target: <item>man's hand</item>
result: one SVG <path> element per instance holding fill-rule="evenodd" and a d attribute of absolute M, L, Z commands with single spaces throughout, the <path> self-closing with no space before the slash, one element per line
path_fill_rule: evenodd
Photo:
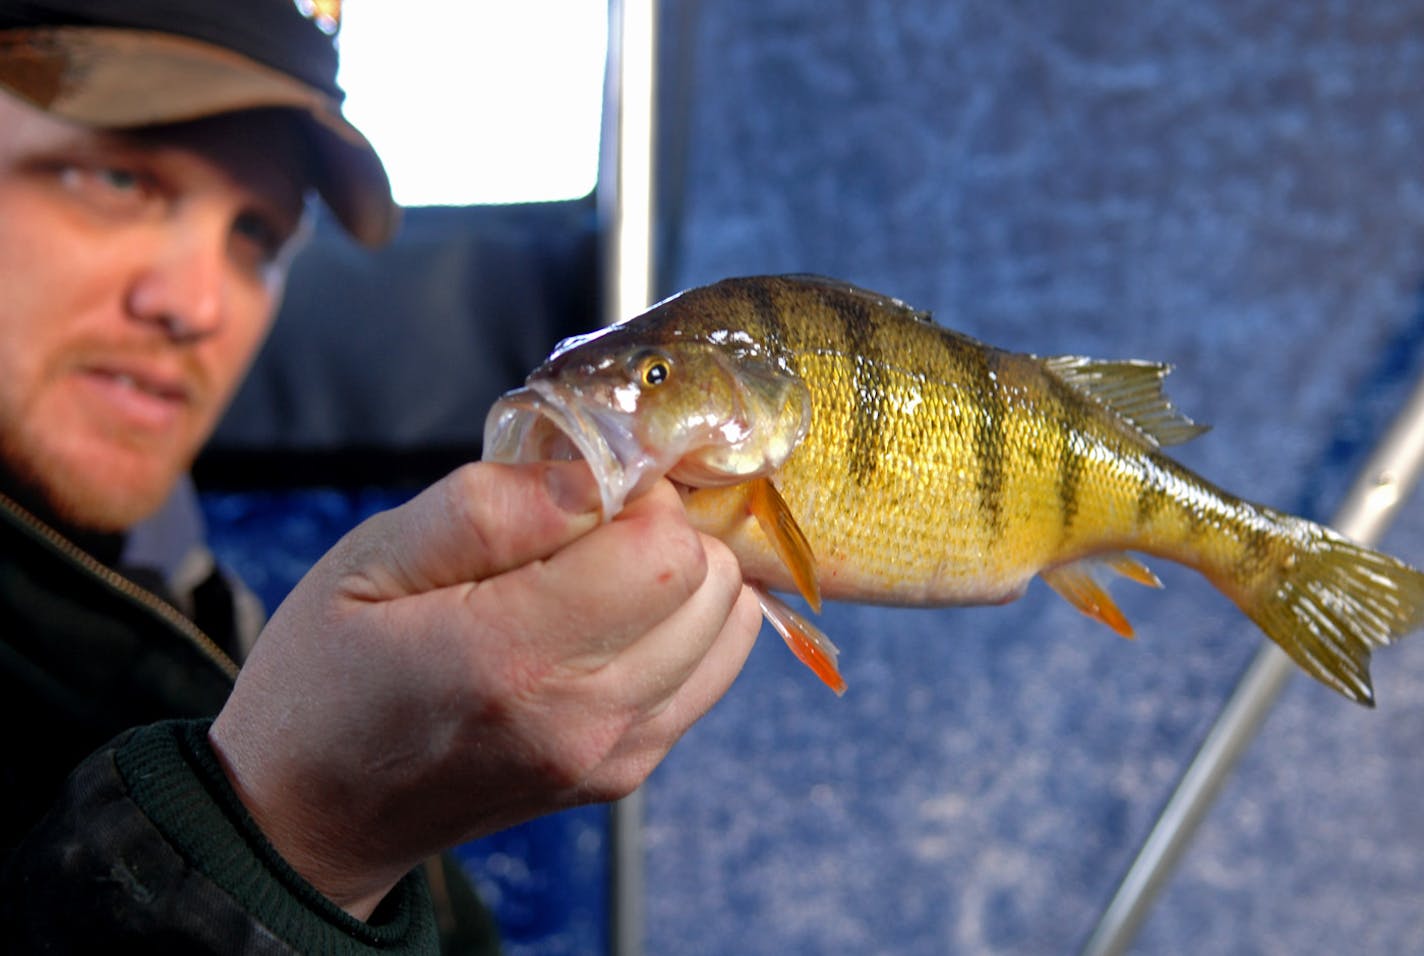
<path fill-rule="evenodd" d="M 743 585 L 736 560 L 722 544 L 691 529 L 673 487 L 664 480 L 607 524 L 599 524 L 597 489 L 583 462 L 508 466 L 483 463 L 463 467 L 400 508 L 375 516 L 352 531 L 315 566 L 274 614 L 209 737 L 243 801 L 274 845 L 302 875 L 345 909 L 364 919 L 401 876 L 431 853 L 537 816 L 582 803 L 615 799 L 637 788 L 682 734 L 728 689 L 749 652 L 761 620 L 755 595 Z"/>

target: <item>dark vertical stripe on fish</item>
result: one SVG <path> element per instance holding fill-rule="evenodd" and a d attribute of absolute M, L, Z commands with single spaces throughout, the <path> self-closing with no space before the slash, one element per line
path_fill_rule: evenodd
<path fill-rule="evenodd" d="M 967 359 L 967 380 L 975 384 L 982 398 L 982 406 L 974 421 L 972 443 L 979 468 L 976 487 L 987 527 L 994 533 L 1003 532 L 1003 502 L 1005 465 L 1004 454 L 1007 442 L 1006 428 L 1009 409 L 998 379 L 999 354 L 991 350 L 962 350 L 958 353 Z"/>
<path fill-rule="evenodd" d="M 792 344 L 787 342 L 787 327 L 785 319 L 772 288 L 766 282 L 749 282 L 744 285 L 744 293 L 750 301 L 751 310 L 762 327 L 762 340 L 772 342 L 777 349 L 787 348 Z"/>
<path fill-rule="evenodd" d="M 1149 469 L 1142 476 L 1137 498 L 1136 523 L 1139 528 L 1147 528 L 1168 503 L 1170 499 L 1167 491 L 1161 484 L 1155 469 Z"/>
<path fill-rule="evenodd" d="M 1237 523 L 1242 527 L 1242 535 L 1245 551 L 1245 566 L 1253 572 L 1260 572 L 1270 565 L 1274 549 L 1275 540 L 1273 534 L 1263 525 L 1268 519 L 1253 508 L 1250 508 L 1251 520 Z"/>
<path fill-rule="evenodd" d="M 1054 401 L 1055 410 L 1051 414 L 1052 423 L 1060 432 L 1057 461 L 1057 488 L 1062 518 L 1062 535 L 1065 542 L 1070 534 L 1079 509 L 1081 484 L 1087 462 L 1085 428 L 1082 414 L 1078 410 L 1078 397 L 1055 376 L 1044 376 L 1044 381 Z"/>
<path fill-rule="evenodd" d="M 1192 501 L 1190 505 L 1186 510 L 1187 520 L 1187 530 L 1189 538 L 1193 540 L 1200 539 L 1212 525 L 1204 508 L 1197 501 Z"/>
<path fill-rule="evenodd" d="M 858 297 L 841 297 L 835 300 L 835 306 L 842 319 L 846 335 L 846 347 L 851 365 L 852 400 L 858 411 L 853 417 L 848 450 L 848 472 L 852 480 L 863 486 L 871 485 L 881 464 L 885 436 L 883 426 L 886 414 L 888 369 L 882 359 L 880 344 L 878 340 L 879 322 L 875 313 Z"/>
<path fill-rule="evenodd" d="M 1203 498 L 1198 494 L 1199 488 L 1190 480 L 1185 480 L 1174 471 L 1154 463 L 1149 465 L 1143 475 L 1144 487 L 1139 490 L 1138 501 L 1139 525 L 1144 526 L 1158 514 L 1170 508 L 1175 516 L 1172 520 L 1184 522 L 1183 533 L 1188 540 L 1197 540 L 1211 526 L 1209 517 L 1202 507 Z"/>
<path fill-rule="evenodd" d="M 1065 541 L 1070 533 L 1078 512 L 1080 488 L 1086 462 L 1086 458 L 1082 444 L 1085 440 L 1072 422 L 1065 420 L 1062 425 L 1064 432 L 1058 460 L 1058 491 L 1062 516 L 1062 531 Z"/>

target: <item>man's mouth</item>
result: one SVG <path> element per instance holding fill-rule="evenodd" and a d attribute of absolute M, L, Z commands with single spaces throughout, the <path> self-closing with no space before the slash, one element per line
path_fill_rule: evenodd
<path fill-rule="evenodd" d="M 98 363 L 81 368 L 80 383 L 88 383 L 85 390 L 98 407 L 98 413 L 106 419 L 117 422 L 121 427 L 142 432 L 160 432 L 172 429 L 195 404 L 196 394 L 181 375 L 166 370 L 108 363 Z"/>
<path fill-rule="evenodd" d="M 145 376 L 129 371 L 96 368 L 90 372 L 99 377 L 107 379 L 120 388 L 131 390 L 169 402 L 186 403 L 189 399 L 189 392 L 181 383 Z"/>

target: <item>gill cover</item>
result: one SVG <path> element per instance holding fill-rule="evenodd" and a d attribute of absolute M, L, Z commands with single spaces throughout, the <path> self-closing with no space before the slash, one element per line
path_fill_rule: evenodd
<path fill-rule="evenodd" d="M 576 362 L 579 349 L 597 349 L 603 336 L 598 333 L 562 344 L 546 364 L 531 374 L 524 387 L 504 394 L 491 408 L 485 424 L 483 460 L 508 463 L 555 459 L 585 459 L 599 484 L 605 521 L 619 512 L 628 499 L 662 475 L 693 487 L 729 485 L 776 471 L 805 436 L 811 425 L 811 400 L 804 382 L 784 363 L 748 347 L 744 340 L 732 349 L 726 343 L 678 341 L 667 351 L 674 356 L 674 373 L 665 385 L 639 387 L 632 379 L 611 383 L 606 371 L 614 362 Z M 557 371 L 550 371 L 554 358 L 560 359 Z M 680 390 L 675 397 L 659 390 Z"/>

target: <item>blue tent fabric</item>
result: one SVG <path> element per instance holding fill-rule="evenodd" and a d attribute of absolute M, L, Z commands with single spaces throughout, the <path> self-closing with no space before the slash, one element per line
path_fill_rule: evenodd
<path fill-rule="evenodd" d="M 934 311 L 938 321 L 999 345 L 1027 351 L 1172 361 L 1167 390 L 1187 413 L 1215 427 L 1176 456 L 1231 491 L 1326 519 L 1421 367 L 1420 279 L 1424 272 L 1424 6 L 1278 3 L 1052 4 L 865 2 L 828 7 L 804 0 L 696 4 L 675 51 L 692 78 L 670 287 L 761 271 L 834 274 Z M 1155 561 L 1166 590 L 1115 589 L 1139 639 L 1126 643 L 1039 586 L 1007 608 L 912 611 L 830 606 L 822 621 L 840 647 L 850 690 L 837 701 L 766 634 L 731 696 L 682 743 L 648 786 L 650 953 L 714 954 L 734 932 L 739 953 L 1073 953 L 1083 943 L 1211 721 L 1263 638 L 1197 575 Z M 1145 926 L 1134 952 L 1408 952 L 1424 947 L 1424 820 L 1417 811 L 1424 762 L 1424 637 L 1376 654 L 1377 712 L 1356 707 L 1303 677 L 1294 680 Z M 1412 503 L 1384 544 L 1408 560 L 1424 562 L 1424 506 Z"/>
<path fill-rule="evenodd" d="M 835 275 L 934 311 L 937 321 L 1009 349 L 1173 362 L 1167 390 L 1186 413 L 1215 427 L 1175 456 L 1230 491 L 1319 519 L 1327 519 L 1424 364 L 1424 4 L 1277 1 L 1028 4 L 926 0 L 729 0 L 666 5 L 664 74 L 687 82 L 665 96 L 663 292 L 735 275 L 787 271 Z M 1262 635 L 1197 575 L 1154 561 L 1165 590 L 1115 589 L 1139 637 L 1127 643 L 1037 585 L 1012 606 L 928 611 L 829 605 L 820 620 L 840 646 L 849 692 L 836 700 L 767 631 L 729 697 L 684 739 L 646 787 L 649 953 L 1071 954 L 1082 944 Z M 1221 796 L 1137 940 L 1133 953 L 1400 953 L 1424 950 L 1424 814 L 1424 636 L 1375 654 L 1376 711 L 1359 708 L 1304 677 L 1295 678 Z M 595 812 L 471 851 L 470 867 L 517 931 L 513 953 L 600 952 L 605 831 Z M 282 500 L 208 494 L 209 519 L 256 588 L 279 598 L 326 536 L 398 494 L 348 491 Z M 1383 545 L 1424 566 L 1424 506 L 1415 495 Z"/>

